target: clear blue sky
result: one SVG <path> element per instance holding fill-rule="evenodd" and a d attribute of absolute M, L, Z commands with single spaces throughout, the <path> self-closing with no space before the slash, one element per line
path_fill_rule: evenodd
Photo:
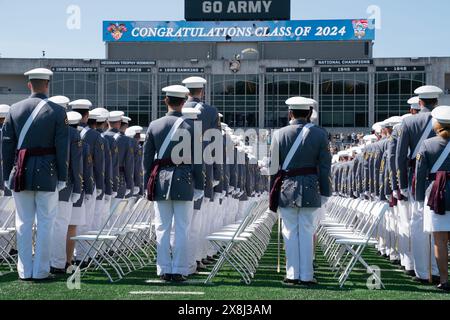
<path fill-rule="evenodd" d="M 1 24 L 0 43 L 0 53 L 2 57 L 40 57 L 42 50 L 46 51 L 48 58 L 104 58 L 105 54 L 101 25 L 102 20 L 184 20 L 184 0 L 36 0 L 0 0 L 0 20 Z M 426 1 L 408 0 L 292 0 L 292 19 L 338 19 L 368 17 L 366 11 L 369 5 L 378 5 L 381 10 L 381 30 L 377 30 L 377 36 L 374 49 L 374 57 L 450 56 L 450 0 L 430 0 Z M 78 5 L 81 10 L 81 30 L 70 30 L 65 26 L 68 16 L 66 12 L 68 5 Z"/>

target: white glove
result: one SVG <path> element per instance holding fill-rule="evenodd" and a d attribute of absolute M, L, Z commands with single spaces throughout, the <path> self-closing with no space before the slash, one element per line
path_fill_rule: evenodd
<path fill-rule="evenodd" d="M 418 202 L 417 203 L 417 211 L 422 213 L 423 215 L 424 206 L 424 202 L 422 201 Z"/>
<path fill-rule="evenodd" d="M 76 193 L 72 193 L 71 197 L 71 201 L 72 203 L 76 203 L 80 200 L 81 196 L 81 194 Z"/>
<path fill-rule="evenodd" d="M 214 187 L 220 184 L 220 181 L 214 180 L 213 183 L 213 187 Z"/>
<path fill-rule="evenodd" d="M 353 195 L 356 197 L 358 197 L 358 193 L 356 192 L 357 191 L 353 192 Z"/>
<path fill-rule="evenodd" d="M 193 200 L 196 201 L 204 196 L 204 192 L 203 190 L 195 189 L 194 190 L 194 195 Z"/>
<path fill-rule="evenodd" d="M 102 189 L 97 189 L 96 192 L 97 197 L 101 195 L 103 193 Z"/>
<path fill-rule="evenodd" d="M 398 191 L 396 190 L 394 191 L 393 192 L 393 196 L 395 199 L 399 199 Z"/>
<path fill-rule="evenodd" d="M 222 191 L 221 197 L 222 199 L 225 198 L 226 194 L 227 194 L 226 191 Z"/>
<path fill-rule="evenodd" d="M 66 182 L 62 181 L 59 181 L 57 185 L 57 190 L 60 191 L 66 188 Z"/>
<path fill-rule="evenodd" d="M 234 189 L 234 187 L 233 186 L 229 186 L 228 188 L 228 192 L 232 192 Z"/>
<path fill-rule="evenodd" d="M 89 201 L 91 199 L 92 195 L 90 194 L 86 194 L 85 196 L 85 200 Z"/>
<path fill-rule="evenodd" d="M 390 202 L 392 201 L 392 196 L 388 195 L 386 195 L 387 200 Z"/>
<path fill-rule="evenodd" d="M 125 196 L 129 196 L 131 194 L 131 190 L 130 189 L 126 189 L 125 194 Z"/>
<path fill-rule="evenodd" d="M 112 196 L 112 198 L 116 198 L 118 193 L 116 192 L 112 192 L 111 198 Z"/>
<path fill-rule="evenodd" d="M 4 191 L 2 190 L 0 190 L 0 197 L 3 197 L 4 195 Z"/>
<path fill-rule="evenodd" d="M 409 198 L 409 193 L 408 189 L 401 189 L 400 191 L 403 196 L 407 198 Z"/>
<path fill-rule="evenodd" d="M 140 188 L 138 187 L 134 187 L 133 190 L 133 194 L 138 194 L 140 190 Z"/>
<path fill-rule="evenodd" d="M 4 184 L 5 188 L 10 189 L 11 189 L 9 185 L 9 181 L 7 180 L 3 182 L 5 183 Z"/>

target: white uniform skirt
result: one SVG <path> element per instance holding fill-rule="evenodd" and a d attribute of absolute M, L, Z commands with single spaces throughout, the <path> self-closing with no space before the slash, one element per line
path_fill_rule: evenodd
<path fill-rule="evenodd" d="M 70 223 L 70 225 L 78 226 L 82 226 L 86 224 L 86 216 L 85 201 L 84 199 L 81 207 L 73 207 L 72 209 L 72 213 Z"/>
<path fill-rule="evenodd" d="M 430 185 L 426 191 L 425 201 L 424 208 L 424 232 L 432 233 L 433 232 L 450 232 L 450 211 L 446 211 L 446 215 L 441 215 L 437 214 L 427 205 L 429 197 L 434 181 Z"/>

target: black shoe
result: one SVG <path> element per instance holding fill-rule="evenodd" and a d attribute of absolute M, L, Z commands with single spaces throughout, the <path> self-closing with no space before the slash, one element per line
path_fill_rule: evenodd
<path fill-rule="evenodd" d="M 302 285 L 309 286 L 313 286 L 318 284 L 318 281 L 315 279 L 311 280 L 313 281 L 300 281 L 301 286 Z"/>
<path fill-rule="evenodd" d="M 440 280 L 440 276 L 432 276 L 432 282 L 434 285 L 438 285 L 441 284 Z"/>
<path fill-rule="evenodd" d="M 11 249 L 9 253 L 9 255 L 14 256 L 18 254 L 18 251 L 15 249 Z"/>
<path fill-rule="evenodd" d="M 163 282 L 164 281 L 168 282 L 172 280 L 172 275 L 170 274 L 164 274 L 160 276 L 160 278 Z"/>
<path fill-rule="evenodd" d="M 85 262 L 84 260 L 82 264 L 80 260 L 77 260 L 76 263 L 77 266 L 80 266 L 80 270 L 81 269 L 87 268 L 90 262 L 90 260 L 86 261 Z"/>
<path fill-rule="evenodd" d="M 33 280 L 33 278 L 20 278 L 19 276 L 19 280 L 25 282 L 29 282 Z"/>
<path fill-rule="evenodd" d="M 393 260 L 390 262 L 394 265 L 400 265 L 401 264 L 400 260 Z"/>
<path fill-rule="evenodd" d="M 206 271 L 207 269 L 207 268 L 201 261 L 197 261 L 197 271 L 201 272 L 202 271 Z"/>
<path fill-rule="evenodd" d="M 173 275 L 172 276 L 172 281 L 178 283 L 184 282 L 187 281 L 187 278 L 184 276 L 180 274 L 175 274 Z"/>
<path fill-rule="evenodd" d="M 416 276 L 415 271 L 413 270 L 405 270 L 404 273 L 409 276 L 414 277 Z"/>
<path fill-rule="evenodd" d="M 390 256 L 386 254 L 383 254 L 382 257 L 386 259 L 390 259 Z"/>
<path fill-rule="evenodd" d="M 213 254 L 213 259 L 218 260 L 220 257 L 220 255 L 216 254 L 214 256 Z"/>
<path fill-rule="evenodd" d="M 51 267 L 50 268 L 50 273 L 55 275 L 62 274 L 66 274 L 66 269 L 62 269 Z"/>
<path fill-rule="evenodd" d="M 288 285 L 297 285 L 299 284 L 299 280 L 297 279 L 291 279 L 285 278 L 282 282 L 283 284 Z"/>
<path fill-rule="evenodd" d="M 206 259 L 202 259 L 201 261 L 203 265 L 211 265 L 212 263 L 212 262 Z"/>
<path fill-rule="evenodd" d="M 450 292 L 450 285 L 447 283 L 443 283 L 445 284 L 439 284 L 437 287 L 437 289 L 441 290 L 445 292 Z"/>
<path fill-rule="evenodd" d="M 430 284 L 429 279 L 422 279 L 417 277 L 413 277 L 412 280 L 415 282 L 419 283 L 423 285 L 428 285 Z"/>
<path fill-rule="evenodd" d="M 46 278 L 43 278 L 39 279 L 33 278 L 33 282 L 37 283 L 46 282 L 54 281 L 56 278 L 57 277 L 53 274 L 49 274 Z"/>
<path fill-rule="evenodd" d="M 209 256 L 207 256 L 207 260 L 213 263 L 214 261 L 215 263 L 215 259 L 213 257 Z"/>

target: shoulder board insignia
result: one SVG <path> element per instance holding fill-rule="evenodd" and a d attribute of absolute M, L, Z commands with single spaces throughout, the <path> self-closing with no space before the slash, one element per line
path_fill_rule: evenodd
<path fill-rule="evenodd" d="M 66 126 L 69 124 L 68 121 L 67 115 L 66 117 L 65 115 L 65 120 L 64 121 Z"/>
<path fill-rule="evenodd" d="M 416 160 L 419 161 L 421 160 L 422 156 L 419 152 L 416 157 Z"/>

